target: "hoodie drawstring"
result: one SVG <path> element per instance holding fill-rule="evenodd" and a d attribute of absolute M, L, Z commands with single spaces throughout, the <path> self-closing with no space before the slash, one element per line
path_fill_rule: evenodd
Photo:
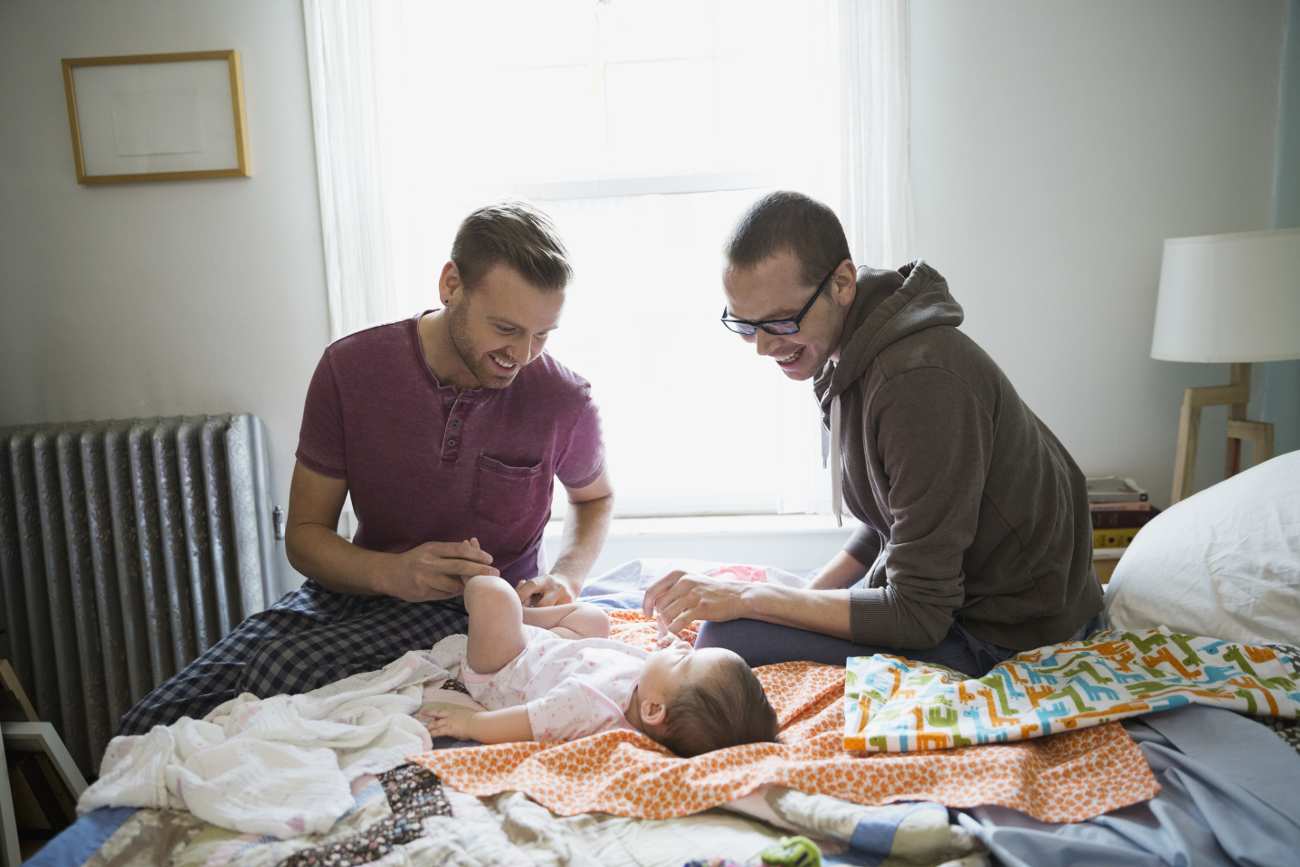
<path fill-rule="evenodd" d="M 837 526 L 842 526 L 842 461 L 840 449 L 840 422 L 841 414 L 840 397 L 837 395 L 832 399 L 829 424 L 829 429 L 823 439 L 823 468 L 827 468 L 827 457 L 829 453 L 832 488 L 831 509 L 837 521 Z"/>

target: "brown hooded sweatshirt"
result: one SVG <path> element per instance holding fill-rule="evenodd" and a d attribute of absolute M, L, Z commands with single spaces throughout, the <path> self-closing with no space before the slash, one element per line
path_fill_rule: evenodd
<path fill-rule="evenodd" d="M 1067 640 L 1102 608 L 1102 591 L 1091 562 L 1092 532 L 1084 477 L 1062 444 L 1023 402 L 996 363 L 957 327 L 964 318 L 943 277 L 922 260 L 895 271 L 859 269 L 856 295 L 845 322 L 839 363 L 829 362 L 813 383 L 831 439 L 834 493 L 863 524 L 844 549 L 869 569 L 865 586 L 849 593 L 852 640 L 902 649 L 932 648 L 945 636 L 956 614 L 974 636 L 1008 649 L 1023 650 Z"/>

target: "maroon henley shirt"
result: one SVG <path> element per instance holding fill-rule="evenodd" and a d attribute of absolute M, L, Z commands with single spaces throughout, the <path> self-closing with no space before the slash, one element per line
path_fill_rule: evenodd
<path fill-rule="evenodd" d="M 407 320 L 371 327 L 336 341 L 326 349 L 308 389 L 296 458 L 307 468 L 326 477 L 347 480 L 358 527 L 352 543 L 370 550 L 399 554 L 428 541 L 457 542 L 476 537 L 503 577 L 513 585 L 547 569 L 541 558 L 542 533 L 550 514 L 554 477 L 573 490 L 593 484 L 604 470 L 604 451 L 597 407 L 591 398 L 589 383 L 544 352 L 502 389 L 462 389 L 441 385 L 425 362 L 418 334 L 419 315 Z"/>

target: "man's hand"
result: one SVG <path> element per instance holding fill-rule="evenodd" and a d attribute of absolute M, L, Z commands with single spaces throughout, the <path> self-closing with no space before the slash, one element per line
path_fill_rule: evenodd
<path fill-rule="evenodd" d="M 643 613 L 648 618 L 653 617 L 656 608 L 666 622 L 667 631 L 676 634 L 695 620 L 726 621 L 743 616 L 742 595 L 749 583 L 698 575 L 678 570 L 670 573 L 649 587 L 643 598 Z"/>
<path fill-rule="evenodd" d="M 433 710 L 429 711 L 430 721 L 425 725 L 433 737 L 451 736 L 461 740 L 473 740 L 469 732 L 471 719 L 481 711 L 469 708 L 455 708 L 443 710 Z"/>
<path fill-rule="evenodd" d="M 515 588 L 523 605 L 527 607 L 547 607 L 574 602 L 578 594 L 578 583 L 552 573 L 546 573 L 518 584 Z"/>
<path fill-rule="evenodd" d="M 399 555 L 394 555 L 393 566 L 384 583 L 383 592 L 408 602 L 417 602 L 441 600 L 464 593 L 463 579 L 477 575 L 499 576 L 499 571 L 490 566 L 493 557 L 479 548 L 476 538 L 463 543 L 428 542 Z"/>

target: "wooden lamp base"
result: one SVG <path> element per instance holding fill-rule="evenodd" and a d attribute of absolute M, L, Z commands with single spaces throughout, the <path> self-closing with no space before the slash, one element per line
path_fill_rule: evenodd
<path fill-rule="evenodd" d="M 1204 406 L 1229 405 L 1228 415 L 1225 477 L 1230 477 L 1240 470 L 1240 450 L 1242 440 L 1252 443 L 1252 461 L 1257 465 L 1272 458 L 1274 451 L 1273 424 L 1246 420 L 1247 405 L 1251 396 L 1251 364 L 1234 362 L 1231 366 L 1231 384 L 1224 386 L 1185 389 L 1182 406 L 1171 503 L 1176 503 L 1192 494 L 1201 411 Z"/>

